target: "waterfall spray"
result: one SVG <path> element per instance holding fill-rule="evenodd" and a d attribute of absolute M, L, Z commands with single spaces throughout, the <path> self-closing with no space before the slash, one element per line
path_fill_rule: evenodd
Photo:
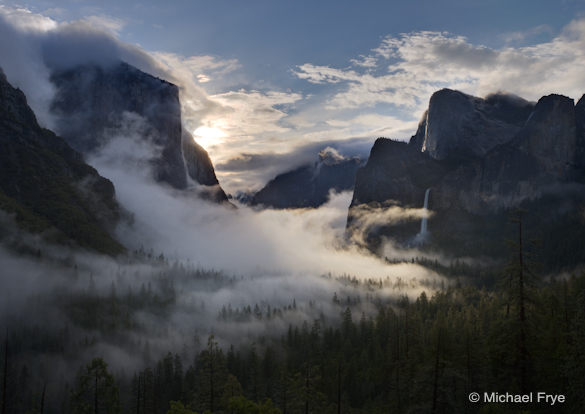
<path fill-rule="evenodd" d="M 428 218 L 425 214 L 421 221 L 421 225 L 420 234 L 424 237 L 427 233 L 427 226 Z M 430 188 L 427 188 L 425 194 L 424 202 L 424 206 L 423 208 L 427 213 L 428 209 L 428 201 L 430 192 Z"/>
<path fill-rule="evenodd" d="M 427 227 L 428 221 L 427 213 L 428 211 L 428 201 L 431 188 L 427 188 L 425 192 L 424 203 L 423 207 L 425 214 L 421 220 L 420 232 L 416 235 L 415 240 L 415 244 L 422 244 L 426 240 L 428 233 Z"/>

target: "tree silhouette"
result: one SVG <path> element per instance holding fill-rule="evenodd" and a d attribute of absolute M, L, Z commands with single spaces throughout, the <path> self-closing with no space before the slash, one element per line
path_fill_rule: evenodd
<path fill-rule="evenodd" d="M 71 397 L 72 412 L 76 414 L 115 414 L 120 413 L 120 405 L 118 392 L 118 388 L 112 375 L 108 372 L 106 362 L 101 358 L 94 358 L 85 368 L 80 371 L 74 388 Z"/>

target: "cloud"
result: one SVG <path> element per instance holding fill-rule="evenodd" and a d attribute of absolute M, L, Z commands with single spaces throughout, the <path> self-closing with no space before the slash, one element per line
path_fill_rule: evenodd
<path fill-rule="evenodd" d="M 376 58 L 372 56 L 367 56 L 361 55 L 356 59 L 350 59 L 350 62 L 355 65 L 367 68 L 375 68 L 377 65 L 377 60 Z"/>
<path fill-rule="evenodd" d="M 331 163 L 338 163 L 349 159 L 348 158 L 342 154 L 336 149 L 332 147 L 328 146 L 319 152 L 319 158 L 322 160 L 326 160 Z"/>
<path fill-rule="evenodd" d="M 55 91 L 50 79 L 51 72 L 70 68 L 83 64 L 95 64 L 107 67 L 122 60 L 148 73 L 176 84 L 180 88 L 183 123 L 190 132 L 198 130 L 211 132 L 215 139 L 203 136 L 197 137 L 205 144 L 214 162 L 225 161 L 239 152 L 279 151 L 284 152 L 292 147 L 290 142 L 277 137 L 292 131 L 291 126 L 284 125 L 283 121 L 294 104 L 303 98 L 302 94 L 286 91 L 243 89 L 229 90 L 211 94 L 207 90 L 214 85 L 222 85 L 222 80 L 242 67 L 236 59 L 223 59 L 213 56 L 185 56 L 164 52 L 148 52 L 140 47 L 120 41 L 116 36 L 125 24 L 122 20 L 102 15 L 93 15 L 80 20 L 60 23 L 48 17 L 22 9 L 1 7 L 0 12 L 0 64 L 11 83 L 24 91 L 41 124 L 46 127 L 54 129 L 50 108 Z"/>
<path fill-rule="evenodd" d="M 230 119 L 226 121 L 223 127 L 230 132 L 234 132 L 239 131 L 239 136 L 247 136 L 265 132 L 284 132 L 289 130 L 278 123 L 287 115 L 286 110 L 302 98 L 301 94 L 297 93 L 270 91 L 266 92 L 262 92 L 254 90 L 249 91 L 241 89 L 237 91 L 231 91 L 210 96 L 212 99 L 219 103 L 230 112 Z"/>
<path fill-rule="evenodd" d="M 48 17 L 22 9 L 17 9 L 0 6 L 0 63 L 10 83 L 23 90 L 41 125 L 51 128 L 53 124 L 49 109 L 54 93 L 54 87 L 50 81 L 51 71 L 65 69 L 81 64 L 94 64 L 108 66 L 122 59 L 142 70 L 160 77 L 174 79 L 172 75 L 148 53 L 139 47 L 119 41 L 111 31 L 105 31 L 103 25 L 107 18 L 101 18 L 101 24 L 91 18 L 70 22 L 59 23 Z"/>
<path fill-rule="evenodd" d="M 417 294 L 424 288 L 418 283 L 423 279 L 440 282 L 438 274 L 413 264 L 392 265 L 346 242 L 344 234 L 351 193 L 332 194 L 328 203 L 320 209 L 300 210 L 254 210 L 249 208 L 229 209 L 199 199 L 194 192 L 177 192 L 153 182 L 149 173 L 151 153 L 158 150 L 144 140 L 143 120 L 127 113 L 123 129 L 107 131 L 113 138 L 87 161 L 114 182 L 118 201 L 134 220 L 117 228 L 118 236 L 130 249 L 144 247 L 179 261 L 176 267 L 120 261 L 61 250 L 51 263 L 15 258 L 0 249 L 0 260 L 4 266 L 0 284 L 1 306 L 7 319 L 22 321 L 23 309 L 41 317 L 34 322 L 45 327 L 45 320 L 64 322 L 64 314 L 45 311 L 52 304 L 38 300 L 38 294 L 75 291 L 86 294 L 89 277 L 94 274 L 99 294 L 103 295 L 112 282 L 120 282 L 125 290 L 176 275 L 185 264 L 185 280 L 177 279 L 177 301 L 169 313 L 138 312 L 133 316 L 142 329 L 126 332 L 131 338 L 109 342 L 96 331 L 90 334 L 98 342 L 85 348 L 86 354 L 106 354 L 120 366 L 131 366 L 140 356 L 135 345 L 150 341 L 154 352 L 177 350 L 195 336 L 205 336 L 214 329 L 225 340 L 266 333 L 277 334 L 289 323 L 314 318 L 319 310 L 334 315 L 338 311 L 329 301 L 333 291 L 354 292 L 354 288 L 323 276 L 330 272 L 334 275 L 350 275 L 363 279 L 404 280 L 410 283 L 406 289 L 381 293 L 386 295 Z M 241 153 L 250 163 L 240 166 L 246 173 L 238 177 L 243 179 L 259 171 L 264 175 L 269 168 L 282 168 L 316 155 L 324 147 L 330 147 L 342 155 L 369 150 L 371 138 L 347 139 L 352 127 L 313 123 L 309 116 L 298 114 L 295 122 L 290 115 L 306 95 L 291 91 L 240 89 L 210 94 L 200 84 L 201 74 L 209 79 L 237 70 L 238 62 L 211 57 L 184 57 L 148 53 L 139 47 L 120 42 L 113 31 L 90 20 L 53 24 L 48 20 L 24 13 L 0 16 L 0 65 L 5 66 L 10 80 L 23 88 L 38 114 L 51 103 L 50 71 L 85 63 L 108 65 L 120 58 L 145 71 L 179 84 L 186 126 L 222 129 L 226 135 L 224 142 L 216 145 L 228 156 Z M 324 305 L 314 311 L 300 311 L 298 316 L 274 324 L 255 321 L 242 325 L 217 322 L 217 310 L 226 303 L 242 306 L 262 301 L 282 305 L 296 296 L 303 302 L 315 300 Z M 348 117 L 363 125 L 375 121 L 382 129 L 390 119 L 365 115 Z M 198 268 L 212 268 L 223 272 L 203 280 L 197 280 Z M 232 157 L 226 163 L 225 174 L 238 173 Z M 344 131 L 343 140 L 324 141 L 323 137 Z M 59 266 L 63 262 L 73 262 L 76 266 Z M 324 119 L 340 120 L 342 116 L 331 116 Z"/>
<path fill-rule="evenodd" d="M 331 119 L 325 122 L 330 125 L 335 127 L 350 128 L 356 133 L 359 131 L 364 135 L 381 137 L 379 136 L 402 138 L 406 136 L 417 126 L 417 121 L 405 121 L 394 116 L 384 115 L 373 113 L 367 113 L 347 119 Z"/>
<path fill-rule="evenodd" d="M 210 96 L 209 98 L 221 106 L 222 115 L 220 119 L 210 120 L 206 126 L 219 128 L 231 138 L 230 144 L 237 140 L 238 144 L 244 146 L 249 150 L 260 149 L 265 149 L 278 146 L 278 140 L 274 140 L 274 135 L 287 132 L 291 130 L 280 122 L 287 116 L 287 110 L 303 97 L 299 93 L 294 93 L 271 91 L 265 92 L 241 89 L 237 91 L 231 91 Z M 212 145 L 209 149 L 212 153 L 214 149 Z"/>
<path fill-rule="evenodd" d="M 174 83 L 180 87 L 183 97 L 182 103 L 186 118 L 192 119 L 200 119 L 218 108 L 219 104 L 211 101 L 208 97 L 208 93 L 200 87 L 194 77 L 200 69 L 222 74 L 235 70 L 238 66 L 237 60 L 222 61 L 214 57 L 202 56 L 182 57 L 178 55 L 166 53 L 149 52 L 138 46 L 120 41 L 117 37 L 118 32 L 124 27 L 125 22 L 113 17 L 102 15 L 94 15 L 75 21 L 58 22 L 48 17 L 23 9 L 17 9 L 0 6 L 0 58 L 0 65 L 4 70 L 10 82 L 23 90 L 29 99 L 31 105 L 45 126 L 51 126 L 48 110 L 53 93 L 53 87 L 49 79 L 51 71 L 67 69 L 82 64 L 95 64 L 107 67 L 122 60 L 150 74 Z"/>
<path fill-rule="evenodd" d="M 305 63 L 298 66 L 291 72 L 298 78 L 306 81 L 311 94 L 302 94 L 294 104 L 284 108 L 274 102 L 272 116 L 253 116 L 226 121 L 232 125 L 218 146 L 209 148 L 212 158 L 225 166 L 233 158 L 248 159 L 245 154 L 269 154 L 293 151 L 303 143 L 346 139 L 350 137 L 374 137 L 381 136 L 406 139 L 414 133 L 430 97 L 436 90 L 447 87 L 460 90 L 468 94 L 484 96 L 495 91 L 505 91 L 533 101 L 549 93 L 559 93 L 578 98 L 585 92 L 585 73 L 581 69 L 585 63 L 585 19 L 576 19 L 550 40 L 530 46 L 514 47 L 506 44 L 499 48 L 489 47 L 469 41 L 466 37 L 444 32 L 423 31 L 385 37 L 377 47 L 350 60 L 351 66 L 337 67 Z M 219 170 L 220 181 L 227 182 L 230 191 L 242 188 L 229 186 L 243 184 L 248 180 L 256 180 L 258 176 Z M 237 92 L 214 95 L 223 107 L 229 107 L 239 111 L 242 107 L 235 104 Z M 227 112 L 207 120 L 209 126 L 219 126 L 232 116 Z M 548 28 L 541 26 L 528 31 L 525 36 L 548 35 Z M 253 101 L 254 91 L 248 90 L 249 100 Z"/>
<path fill-rule="evenodd" d="M 273 152 L 284 153 L 292 150 L 298 140 L 288 140 L 284 137 L 289 133 L 293 133 L 293 129 L 283 122 L 288 115 L 287 111 L 303 98 L 301 94 L 289 92 L 247 90 L 241 89 L 208 96 L 209 101 L 214 105 L 213 109 L 203 116 L 191 118 L 194 122 L 190 123 L 190 118 L 186 118 L 187 125 L 195 135 L 200 135 L 199 141 L 206 143 L 205 147 L 216 166 L 225 163 L 239 154 L 246 153 L 269 153 Z M 219 177 L 222 184 L 226 183 L 226 178 L 219 170 Z M 228 191 L 234 190 L 230 186 L 231 182 L 226 184 Z"/>
<path fill-rule="evenodd" d="M 152 55 L 168 67 L 173 72 L 179 71 L 200 83 L 206 83 L 214 80 L 221 79 L 227 75 L 241 68 L 241 65 L 237 59 L 222 59 L 218 57 L 206 55 L 192 56 L 184 56 L 179 54 L 166 52 L 153 52 Z"/>
<path fill-rule="evenodd" d="M 361 245 L 367 245 L 365 238 L 375 227 L 391 225 L 406 221 L 415 220 L 420 220 L 423 218 L 429 218 L 432 212 L 423 208 L 420 209 L 406 208 L 401 207 L 392 203 L 387 203 L 382 205 L 378 204 L 374 205 L 368 204 L 363 204 L 353 207 L 351 211 L 351 224 L 350 231 L 352 240 Z"/>
<path fill-rule="evenodd" d="M 215 165 L 227 166 L 235 159 L 279 159 L 274 154 L 296 153 L 298 148 L 310 143 L 340 141 L 358 137 L 371 139 L 381 136 L 404 139 L 412 135 L 432 93 L 445 86 L 475 95 L 483 95 L 498 90 L 513 93 L 534 101 L 547 93 L 561 93 L 578 99 L 583 92 L 585 73 L 581 69 L 585 62 L 585 19 L 576 19 L 550 40 L 529 46 L 492 48 L 472 43 L 465 37 L 443 32 L 424 31 L 384 37 L 378 46 L 349 60 L 350 66 L 340 68 L 306 63 L 292 69 L 293 76 L 306 81 L 306 90 L 281 90 L 263 87 L 267 83 L 250 81 L 241 74 L 246 71 L 237 59 L 214 56 L 186 56 L 162 51 L 154 52 L 120 41 L 116 36 L 126 23 L 93 10 L 90 16 L 78 21 L 59 23 L 48 17 L 25 10 L 1 6 L 0 11 L 0 62 L 10 82 L 25 92 L 42 125 L 52 127 L 48 108 L 54 92 L 49 79 L 50 71 L 90 62 L 106 65 L 121 59 L 153 75 L 177 84 L 180 89 L 184 125 L 204 145 Z M 267 167 L 261 175 L 258 169 L 233 171 L 218 168 L 218 178 L 228 192 L 233 192 L 263 185 L 266 179 L 297 164 L 292 162 Z M 546 27 L 536 27 L 527 32 L 547 34 Z"/>
<path fill-rule="evenodd" d="M 51 126 L 50 117 L 48 109 L 54 93 L 54 88 L 48 80 L 50 74 L 42 58 L 39 36 L 58 25 L 51 19 L 37 15 L 21 9 L 11 9 L 0 5 L 0 65 L 11 84 L 19 88 L 25 92 L 29 104 L 34 110 L 38 120 L 43 126 Z"/>
<path fill-rule="evenodd" d="M 5 21 L 9 21 L 15 28 L 21 31 L 29 33 L 42 33 L 54 29 L 58 26 L 57 22 L 50 18 L 40 14 L 33 13 L 29 10 L 24 8 L 12 8 L 0 5 L 0 15 Z"/>
<path fill-rule="evenodd" d="M 102 15 L 93 15 L 93 16 L 84 17 L 83 21 L 87 22 L 90 26 L 114 33 L 118 35 L 126 25 L 126 21 L 112 16 Z"/>
<path fill-rule="evenodd" d="M 552 35 L 553 31 L 549 25 L 543 24 L 522 31 L 518 31 L 506 33 L 502 34 L 501 36 L 504 41 L 508 43 L 517 43 L 527 41 L 525 40 L 544 34 Z"/>
<path fill-rule="evenodd" d="M 434 90 L 444 87 L 459 89 L 470 94 L 483 95 L 500 89 L 534 101 L 543 95 L 555 92 L 578 98 L 584 91 L 585 73 L 579 69 L 585 64 L 585 19 L 573 20 L 561 33 L 550 40 L 532 46 L 493 48 L 471 43 L 465 37 L 443 32 L 424 31 L 386 37 L 368 56 L 368 63 L 377 59 L 379 72 L 374 73 L 357 69 L 337 68 L 307 63 L 299 66 L 295 72 L 296 76 L 315 84 L 336 84 L 336 90 L 325 103 L 329 109 L 374 107 L 379 104 L 387 104 L 410 111 L 412 117 L 419 117 Z M 538 26 L 524 35 L 514 34 L 515 38 L 548 32 L 548 27 Z"/>
<path fill-rule="evenodd" d="M 183 121 L 185 126 L 194 136 L 196 141 L 205 147 L 216 167 L 241 154 L 250 153 L 261 153 L 286 152 L 292 149 L 301 138 L 289 140 L 284 137 L 288 134 L 294 133 L 294 126 L 285 122 L 295 104 L 305 98 L 300 93 L 285 91 L 245 89 L 230 90 L 209 94 L 207 90 L 222 82 L 225 76 L 238 70 L 242 65 L 235 59 L 224 60 L 211 56 L 196 56 L 186 57 L 175 54 L 156 52 L 152 54 L 175 78 L 175 82 L 180 86 Z M 237 173 L 238 177 L 225 175 L 219 168 L 218 177 L 223 186 L 229 191 L 242 190 L 241 183 L 247 187 L 255 177 L 241 170 Z"/>
<path fill-rule="evenodd" d="M 350 245 L 346 245 L 344 238 L 347 213 L 352 194 L 348 192 L 332 195 L 329 203 L 318 209 L 280 210 L 269 210 L 257 211 L 243 206 L 236 210 L 225 208 L 202 200 L 193 195 L 170 190 L 152 182 L 136 154 L 149 153 L 145 150 L 136 150 L 135 145 L 149 146 L 144 141 L 130 140 L 128 131 L 124 130 L 125 137 L 114 138 L 103 148 L 102 152 L 88 160 L 103 175 L 114 182 L 119 202 L 135 216 L 131 227 L 121 227 L 118 235 L 125 245 L 134 248 L 146 245 L 170 258 L 187 258 L 205 268 L 219 269 L 229 273 L 249 275 L 258 272 L 319 275 L 330 272 L 335 275 L 350 274 L 362 278 L 384 278 L 388 275 L 397 274 L 406 278 L 419 274 L 431 275 L 423 271 L 415 271 L 409 276 L 408 272 L 384 263 L 377 258 Z"/>
<path fill-rule="evenodd" d="M 331 148 L 346 157 L 358 156 L 366 160 L 373 143 L 373 138 L 351 138 L 344 140 L 328 140 L 301 144 L 284 153 L 268 152 L 264 151 L 256 153 L 241 153 L 215 165 L 217 171 L 223 178 L 223 182 L 227 184 L 229 188 L 234 188 L 242 191 L 257 191 L 278 174 L 306 165 L 312 164 L 318 160 L 318 154 L 325 148 Z"/>

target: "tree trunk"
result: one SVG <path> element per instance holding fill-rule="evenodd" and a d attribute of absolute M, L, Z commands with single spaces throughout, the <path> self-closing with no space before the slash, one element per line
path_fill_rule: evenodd
<path fill-rule="evenodd" d="M 518 283 L 519 317 L 520 327 L 519 350 L 520 376 L 520 387 L 521 393 L 525 393 L 527 389 L 527 360 L 526 337 L 526 322 L 525 299 L 524 263 L 523 256 L 522 224 L 522 217 L 520 216 L 518 221 L 519 225 L 518 242 L 518 256 L 519 264 Z"/>
<path fill-rule="evenodd" d="M 6 408 L 7 390 L 8 356 L 8 334 L 6 334 L 5 345 L 3 375 L 2 395 L 2 399 L 1 414 L 6 414 Z"/>
<path fill-rule="evenodd" d="M 337 370 L 337 414 L 341 414 L 341 371 L 340 364 L 338 361 Z"/>
<path fill-rule="evenodd" d="M 305 410 L 305 414 L 309 414 L 309 368 L 307 368 L 306 375 L 306 379 L 305 383 L 306 391 Z"/>
<path fill-rule="evenodd" d="M 98 371 L 96 370 L 95 376 L 95 380 L 94 399 L 94 414 L 97 414 L 98 412 Z"/>
<path fill-rule="evenodd" d="M 140 401 L 141 383 L 141 374 L 139 373 L 137 381 L 137 386 L 136 405 L 136 414 L 140 414 Z"/>
<path fill-rule="evenodd" d="M 46 382 L 44 382 L 43 387 L 41 398 L 40 410 L 40 414 L 43 414 L 44 410 L 45 397 L 46 393 Z"/>
<path fill-rule="evenodd" d="M 438 387 L 439 373 L 440 357 L 441 333 L 439 328 L 437 335 L 437 343 L 435 363 L 434 371 L 433 390 L 432 413 L 437 413 L 438 395 Z"/>
<path fill-rule="evenodd" d="M 401 370 L 400 349 L 400 322 L 399 324 L 400 319 L 398 317 L 398 322 L 396 332 L 396 390 L 397 394 L 398 412 L 400 413 L 402 412 L 401 403 L 401 395 L 400 374 Z"/>

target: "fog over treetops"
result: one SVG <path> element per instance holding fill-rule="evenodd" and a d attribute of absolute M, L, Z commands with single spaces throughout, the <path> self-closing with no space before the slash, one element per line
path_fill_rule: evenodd
<path fill-rule="evenodd" d="M 185 16 L 175 16 L 171 26 L 161 5 L 78 5 L 49 1 L 31 7 L 0 2 L 0 328 L 2 338 L 0 413 L 284 413 L 483 412 L 494 407 L 489 401 L 470 404 L 469 392 L 527 393 L 539 390 L 568 396 L 561 413 L 581 407 L 585 362 L 582 357 L 585 240 L 585 78 L 582 71 L 585 24 L 570 1 L 559 9 L 555 24 L 499 23 L 507 29 L 498 37 L 479 23 L 476 29 L 446 20 L 437 26 L 422 15 L 419 26 L 389 17 L 397 28 L 388 29 L 379 12 L 415 13 L 408 4 L 382 6 L 359 37 L 352 23 L 365 9 L 337 9 L 339 17 L 315 4 L 312 16 L 298 16 L 298 6 L 250 3 L 244 32 L 240 17 L 209 5 L 185 24 Z M 315 30 L 310 22 L 325 16 L 331 28 Z M 266 20 L 292 17 L 268 33 Z M 543 413 L 550 407 L 530 403 L 521 407 Z M 186 15 L 194 12 L 195 5 L 176 5 Z M 217 33 L 227 14 L 234 20 Z M 295 16 L 307 25 L 289 26 Z"/>

